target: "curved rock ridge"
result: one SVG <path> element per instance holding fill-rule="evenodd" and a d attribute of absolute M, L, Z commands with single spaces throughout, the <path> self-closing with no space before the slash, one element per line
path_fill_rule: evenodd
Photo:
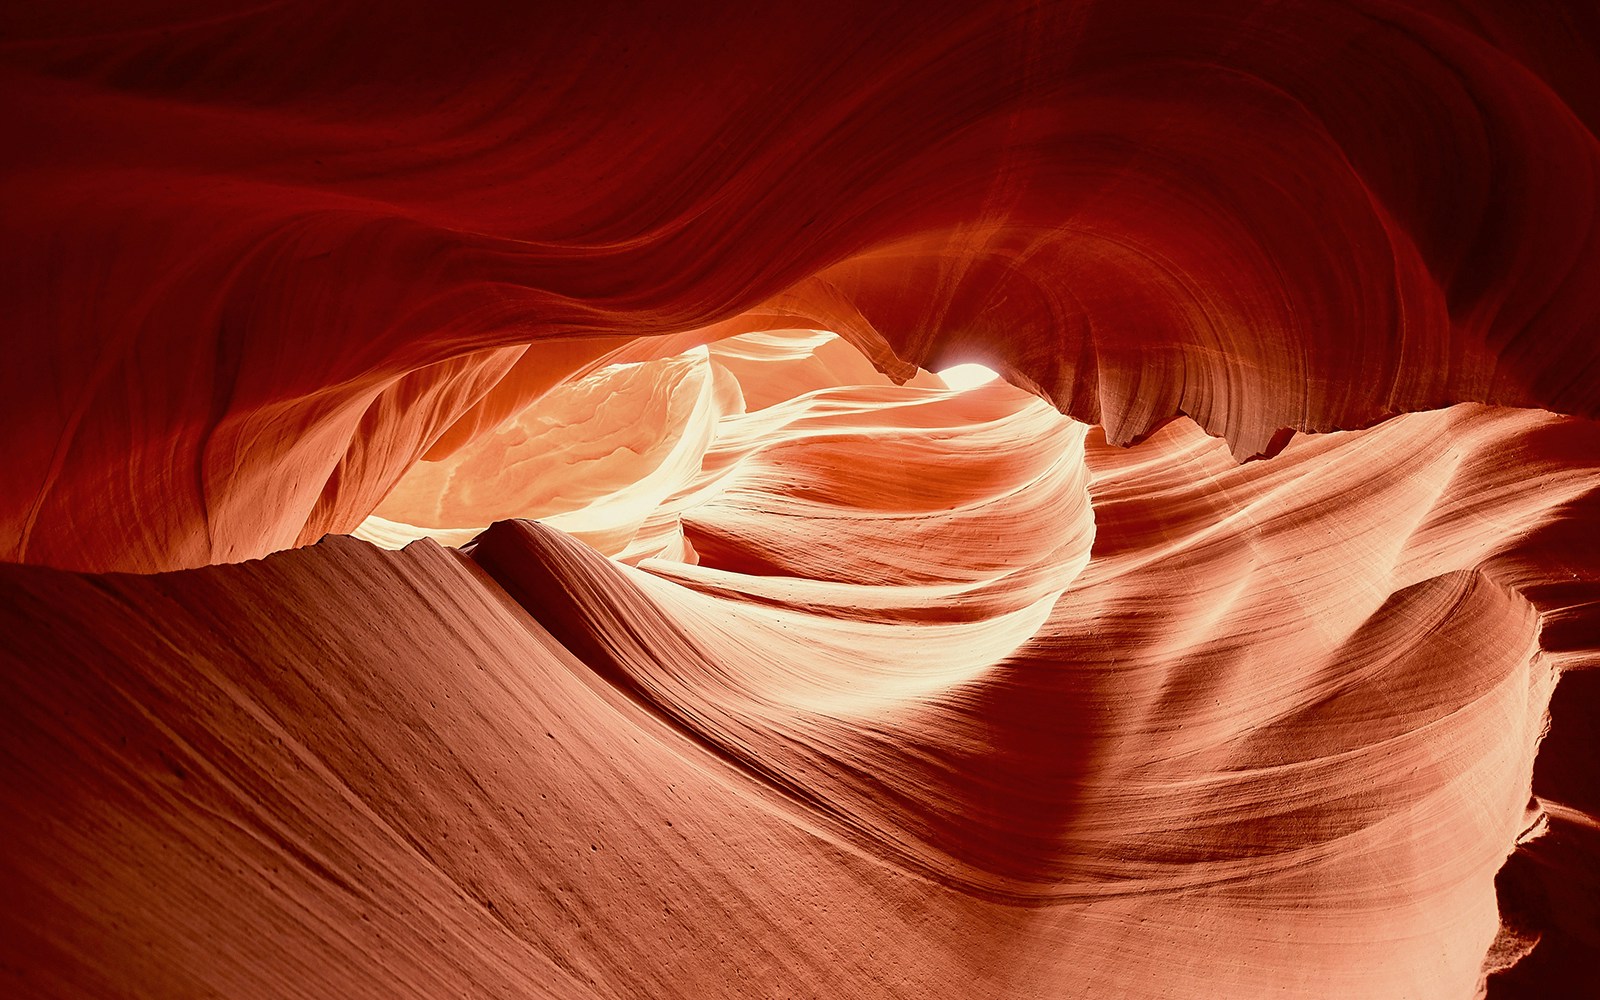
<path fill-rule="evenodd" d="M 994 622 L 905 628 L 909 602 L 852 619 L 828 602 L 838 588 L 918 588 L 830 578 L 817 551 L 804 578 L 655 560 L 630 568 L 535 522 L 500 522 L 457 555 L 425 540 L 393 553 L 341 538 L 253 563 L 150 576 L 88 576 L 30 567 L 0 568 L 7 668 L 0 672 L 8 858 L 3 965 L 45 994 L 417 995 L 686 996 L 1099 996 L 1469 996 L 1517 936 L 1499 932 L 1495 875 L 1516 845 L 1579 873 L 1572 836 L 1595 822 L 1580 806 L 1529 801 L 1534 755 L 1556 677 L 1595 662 L 1600 428 L 1588 421 L 1469 406 L 1399 418 L 1370 431 L 1301 437 L 1270 462 L 1243 466 L 1195 426 L 1174 423 L 1131 451 L 1107 446 L 1095 431 L 1075 464 L 1094 506 L 1093 549 L 1029 637 L 1002 636 Z M 805 617 L 841 622 L 857 662 L 819 652 Z"/>
<path fill-rule="evenodd" d="M 719 634 L 746 650 L 785 650 L 786 674 L 747 677 L 746 695 L 783 703 L 869 711 L 916 691 L 948 686 L 996 662 L 1036 633 L 1060 594 L 1087 563 L 1094 532 L 1081 449 L 1085 430 L 1031 395 L 999 382 L 953 392 L 924 372 L 908 387 L 895 387 L 834 334 L 793 332 L 741 336 L 664 360 L 612 366 L 559 388 L 495 431 L 438 463 L 421 463 L 357 534 L 394 548 L 422 535 L 457 544 L 483 528 L 422 528 L 383 515 L 439 524 L 534 515 L 601 551 L 674 582 L 636 575 L 635 586 L 663 595 L 685 635 Z M 498 559 L 498 564 L 527 563 L 532 573 L 549 560 L 541 547 Z"/>
<path fill-rule="evenodd" d="M 395 3 L 379 17 L 363 3 L 283 2 L 220 13 L 181 2 L 131 10 L 33 6 L 0 25 L 6 160 L 0 286 L 16 336 L 0 387 L 0 430 L 11 471 L 0 491 L 0 558 L 91 570 L 150 571 L 245 559 L 359 525 L 421 456 L 445 457 L 565 379 L 652 335 L 685 343 L 768 328 L 837 330 L 893 374 L 981 360 L 1125 444 L 1186 413 L 1243 457 L 1277 451 L 1289 430 L 1355 429 L 1400 413 L 1472 400 L 1592 416 L 1600 414 L 1596 202 L 1600 28 L 1590 12 L 1557 2 L 1301 0 L 1291 3 L 888 4 L 781 11 L 708 3 L 657 11 L 591 0 L 554 5 Z"/>

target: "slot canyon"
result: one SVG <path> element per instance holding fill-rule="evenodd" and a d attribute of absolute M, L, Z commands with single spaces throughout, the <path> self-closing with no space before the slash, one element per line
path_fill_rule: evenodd
<path fill-rule="evenodd" d="M 1008 0 L 797 4 L 296 0 L 222 6 L 186 0 L 24 0 L 0 12 L 4 358 L 0 380 L 0 995 L 22 998 L 1008 998 L 1527 1000 L 1600 996 L 1600 10 L 1591 0 Z"/>

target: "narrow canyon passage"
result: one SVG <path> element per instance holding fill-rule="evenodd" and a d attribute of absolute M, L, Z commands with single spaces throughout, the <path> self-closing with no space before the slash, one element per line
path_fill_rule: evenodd
<path fill-rule="evenodd" d="M 0 367 L 0 895 L 0 994 L 47 997 L 1432 998 L 1585 996 L 1600 984 L 1600 140 L 1600 20 L 1561 2 L 1022 3 L 806 6 L 281 2 L 223 11 L 172 3 L 27 5 L 0 18 L 0 115 L 13 142 L 0 195 L 7 364 Z"/>

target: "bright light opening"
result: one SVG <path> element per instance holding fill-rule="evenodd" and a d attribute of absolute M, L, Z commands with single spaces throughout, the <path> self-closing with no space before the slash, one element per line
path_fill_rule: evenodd
<path fill-rule="evenodd" d="M 955 366 L 936 373 L 952 389 L 963 390 L 972 388 L 991 382 L 999 377 L 997 373 L 988 367 L 974 363 L 968 363 Z"/>

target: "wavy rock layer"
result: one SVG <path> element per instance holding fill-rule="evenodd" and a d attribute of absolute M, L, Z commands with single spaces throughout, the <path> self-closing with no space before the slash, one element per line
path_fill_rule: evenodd
<path fill-rule="evenodd" d="M 769 557 L 766 576 L 654 559 L 632 569 L 529 521 L 497 524 L 459 556 L 426 541 L 394 553 L 339 538 L 255 563 L 138 578 L 5 569 L 7 843 L 6 968 L 47 993 L 428 996 L 449 992 L 561 996 L 974 995 L 1272 996 L 1325 991 L 1371 997 L 1472 995 L 1498 931 L 1495 878 L 1508 851 L 1549 812 L 1558 827 L 1592 828 L 1579 808 L 1529 802 L 1533 755 L 1556 674 L 1594 661 L 1594 513 L 1600 434 L 1590 422 L 1460 407 L 1295 443 L 1272 462 L 1241 467 L 1198 429 L 1175 424 L 1131 452 L 1093 441 L 1075 464 L 1094 501 L 1094 558 L 1078 557 L 1035 635 L 985 659 L 1006 616 L 906 629 L 924 585 L 829 581 L 809 551 Z M 876 547 L 892 554 L 917 527 L 887 521 Z M 830 622 L 855 659 L 832 659 L 816 637 Z M 842 615 L 839 588 L 883 598 Z M 1553 573 L 1552 548 L 1576 560 Z"/>
<path fill-rule="evenodd" d="M 0 376 L 0 760 L 0 969 L 18 994 L 57 996 L 818 996 L 1433 997 L 1558 995 L 1600 969 L 1600 752 L 1600 228 L 1600 22 L 1574 5 L 1480 1 L 814 5 L 788 12 L 720 5 L 283 2 L 227 13 L 179 0 L 150 8 L 43 5 L 0 18 L 0 297 L 11 332 Z M 921 370 L 976 360 L 1010 379 L 961 389 Z"/>
<path fill-rule="evenodd" d="M 794 326 L 837 330 L 895 374 L 980 358 L 1126 443 L 1184 412 L 1244 457 L 1281 448 L 1285 429 L 1360 428 L 1399 412 L 1473 401 L 1600 414 L 1596 202 L 1600 72 L 1594 16 L 1556 4 L 1212 3 L 909 5 L 751 12 L 708 4 L 650 14 L 631 4 L 328 4 L 271 3 L 224 17 L 172 3 L 156 11 L 37 9 L 9 16 L 0 40 L 6 166 L 0 287 L 16 337 L 0 383 L 0 427 L 11 472 L 0 490 L 0 557 L 68 568 L 147 571 L 245 559 L 359 525 L 422 454 L 440 457 L 639 335 L 715 336 Z"/>

